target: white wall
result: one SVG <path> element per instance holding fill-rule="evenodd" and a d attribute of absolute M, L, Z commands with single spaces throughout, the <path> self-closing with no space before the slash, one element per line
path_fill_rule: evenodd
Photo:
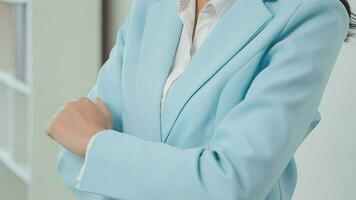
<path fill-rule="evenodd" d="M 33 177 L 32 200 L 69 200 L 76 199 L 72 193 L 64 187 L 60 181 L 56 170 L 57 150 L 57 144 L 50 139 L 44 132 L 45 126 L 52 116 L 66 100 L 80 96 L 85 96 L 95 81 L 98 69 L 101 64 L 101 0 L 32 0 L 33 6 L 33 35 L 32 39 L 33 43 L 33 78 L 34 96 L 33 105 L 35 116 L 34 120 L 33 153 Z"/>
<path fill-rule="evenodd" d="M 297 188 L 294 200 L 347 200 L 356 199 L 356 126 L 356 38 L 350 43 L 344 44 L 330 78 L 320 106 L 320 110 L 322 117 L 320 123 L 306 140 L 297 153 L 296 157 L 299 172 Z M 356 1 L 353 6 L 356 10 Z"/>
<path fill-rule="evenodd" d="M 3 116 L 4 111 L 10 109 L 4 108 L 6 97 L 4 86 L 0 81 L 0 120 L 8 119 L 13 120 L 15 130 L 10 133 L 16 135 L 14 144 L 7 142 L 7 138 L 3 137 L 9 129 L 3 129 L 4 125 L 0 122 L 0 147 L 14 146 L 15 151 L 14 160 L 11 153 L 8 159 L 3 155 L 0 164 L 0 200 L 71 200 L 76 198 L 61 182 L 57 173 L 56 166 L 58 151 L 58 145 L 45 134 L 45 127 L 55 112 L 69 99 L 86 95 L 95 82 L 98 70 L 102 63 L 101 53 L 102 49 L 102 36 L 101 32 L 102 0 L 59 0 L 31 0 L 29 10 L 31 22 L 28 26 L 30 30 L 30 46 L 31 52 L 29 64 L 33 66 L 30 84 L 25 86 L 32 89 L 29 96 L 33 98 L 28 105 L 21 105 L 22 97 L 16 98 L 12 101 L 15 105 L 14 120 L 10 112 Z M 6 7 L 2 6 L 0 11 L 2 15 L 0 21 L 0 39 L 7 41 L 12 41 L 14 33 L 9 30 L 12 16 L 4 11 L 9 11 Z M 0 48 L 1 58 L 12 58 L 13 50 L 9 46 L 15 45 L 7 42 L 5 48 Z M 17 161 L 30 160 L 29 178 L 24 179 L 22 173 L 27 173 Z M 30 127 L 27 127 L 27 122 L 21 118 L 27 118 L 27 109 L 32 110 Z M 8 65 L 13 68 L 10 62 L 1 62 L 0 72 L 8 71 L 2 67 Z M 30 144 L 31 148 L 27 149 L 25 144 Z M 28 133 L 31 137 L 27 138 Z M 21 170 L 19 173 L 19 165 Z"/>

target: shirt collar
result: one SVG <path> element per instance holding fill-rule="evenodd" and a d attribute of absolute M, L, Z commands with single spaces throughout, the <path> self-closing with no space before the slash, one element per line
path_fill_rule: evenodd
<path fill-rule="evenodd" d="M 184 10 L 188 7 L 189 3 L 193 3 L 190 1 L 196 1 L 194 0 L 177 0 L 178 9 L 179 11 L 183 11 Z"/>
<path fill-rule="evenodd" d="M 236 0 L 211 0 L 207 3 L 209 4 L 210 2 L 216 12 L 219 16 L 220 17 L 227 11 Z M 177 0 L 178 10 L 180 12 L 181 12 L 186 9 L 189 4 L 190 3 L 194 2 L 195 4 L 195 0 Z"/>
<path fill-rule="evenodd" d="M 219 17 L 223 17 L 222 16 L 232 5 L 236 0 L 210 0 L 211 3 L 219 16 Z"/>

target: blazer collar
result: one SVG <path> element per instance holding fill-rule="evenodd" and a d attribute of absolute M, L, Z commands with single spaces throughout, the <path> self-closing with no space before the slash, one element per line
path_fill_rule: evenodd
<path fill-rule="evenodd" d="M 151 117 L 145 117 L 144 120 L 150 125 L 151 137 L 165 143 L 180 113 L 184 108 L 189 99 L 218 71 L 222 68 L 227 61 L 247 45 L 250 40 L 263 29 L 274 15 L 267 9 L 262 0 L 237 0 L 231 7 L 221 18 L 204 42 L 200 49 L 196 52 L 191 61 L 179 78 L 172 85 L 163 105 L 161 110 L 160 105 L 160 101 L 164 84 L 172 65 L 174 56 L 177 48 L 182 28 L 182 23 L 178 15 L 176 0 L 161 0 L 152 6 L 149 10 L 146 23 L 145 31 L 143 36 L 141 50 L 145 52 L 140 53 L 136 77 L 136 94 L 139 99 L 137 106 L 143 114 Z M 221 42 L 222 38 L 230 42 Z M 210 58 L 208 63 L 206 58 Z"/>

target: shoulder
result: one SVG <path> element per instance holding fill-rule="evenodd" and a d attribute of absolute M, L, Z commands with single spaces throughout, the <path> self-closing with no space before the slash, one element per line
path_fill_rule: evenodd
<path fill-rule="evenodd" d="M 272 12 L 276 14 L 287 13 L 292 14 L 298 11 L 298 13 L 312 13 L 316 14 L 324 12 L 334 12 L 340 15 L 344 18 L 347 18 L 348 16 L 346 9 L 340 1 L 341 0 L 266 0 L 265 2 Z"/>
<path fill-rule="evenodd" d="M 150 9 L 153 6 L 158 3 L 166 0 L 132 0 L 129 12 L 127 16 L 126 17 L 125 22 L 121 27 L 120 25 L 119 31 L 122 27 L 126 32 L 133 27 L 134 27 L 136 34 L 139 30 L 143 29 L 148 13 Z"/>
<path fill-rule="evenodd" d="M 341 38 L 346 37 L 349 27 L 349 17 L 347 12 L 340 0 L 275 0 L 270 2 L 266 1 L 266 5 L 270 8 L 271 12 L 278 18 L 283 18 L 284 24 L 282 33 L 287 34 L 296 30 L 308 28 L 310 32 L 314 32 L 317 30 L 323 31 L 327 31 L 331 34 L 335 34 L 340 35 Z"/>
<path fill-rule="evenodd" d="M 149 10 L 149 8 L 155 4 L 160 2 L 163 1 L 167 1 L 165 0 L 133 0 L 132 5 L 132 9 L 130 9 L 134 12 L 141 11 L 145 11 Z"/>
<path fill-rule="evenodd" d="M 271 8 L 276 14 L 285 12 L 287 10 L 291 11 L 289 16 L 292 17 L 298 15 L 306 16 L 310 17 L 323 15 L 323 14 L 335 17 L 335 18 L 339 18 L 344 21 L 348 21 L 348 15 L 346 10 L 342 3 L 338 0 L 276 0 L 271 3 Z"/>
<path fill-rule="evenodd" d="M 299 2 L 297 9 L 299 12 L 311 14 L 313 13 L 317 15 L 323 13 L 328 13 L 329 15 L 333 15 L 336 17 L 340 17 L 344 19 L 347 18 L 348 21 L 348 15 L 346 10 L 342 3 L 338 0 L 298 0 Z"/>
<path fill-rule="evenodd" d="M 168 1 L 175 1 L 173 0 L 132 0 L 132 4 L 130 10 L 128 18 L 129 18 L 136 22 L 133 24 L 139 23 L 143 23 L 146 19 L 151 8 L 157 5 L 161 2 Z"/>

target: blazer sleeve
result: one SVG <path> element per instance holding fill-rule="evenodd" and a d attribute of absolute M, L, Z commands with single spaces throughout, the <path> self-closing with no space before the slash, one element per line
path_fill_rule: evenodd
<path fill-rule="evenodd" d="M 214 131 L 214 136 L 209 144 L 204 146 L 186 149 L 179 149 L 160 142 L 147 141 L 119 131 L 109 130 L 102 131 L 94 140 L 91 147 L 86 156 L 87 162 L 79 187 L 79 191 L 96 193 L 117 199 L 139 200 L 143 199 L 166 200 L 180 200 L 184 199 L 205 200 L 211 199 L 222 200 L 261 200 L 265 198 L 293 156 L 304 137 L 316 113 L 333 66 L 348 31 L 348 17 L 345 10 L 338 1 L 327 0 L 321 2 L 313 0 L 302 3 L 296 10 L 283 29 L 265 53 L 263 60 L 263 68 L 256 76 L 249 88 L 243 101 L 238 104 L 225 115 Z"/>
<path fill-rule="evenodd" d="M 110 53 L 109 59 L 104 64 L 100 70 L 95 84 L 87 96 L 94 101 L 98 96 L 106 102 L 113 118 L 114 129 L 119 131 L 122 130 L 121 106 L 121 70 L 123 63 L 123 54 L 125 47 L 125 39 L 130 15 L 126 20 L 119 30 L 117 35 L 116 42 Z M 76 179 L 83 164 L 84 159 L 72 153 L 60 145 L 57 164 L 57 168 L 62 182 L 78 196 L 82 199 L 104 199 L 104 198 L 93 194 L 85 193 L 79 191 L 74 187 L 77 184 Z"/>

